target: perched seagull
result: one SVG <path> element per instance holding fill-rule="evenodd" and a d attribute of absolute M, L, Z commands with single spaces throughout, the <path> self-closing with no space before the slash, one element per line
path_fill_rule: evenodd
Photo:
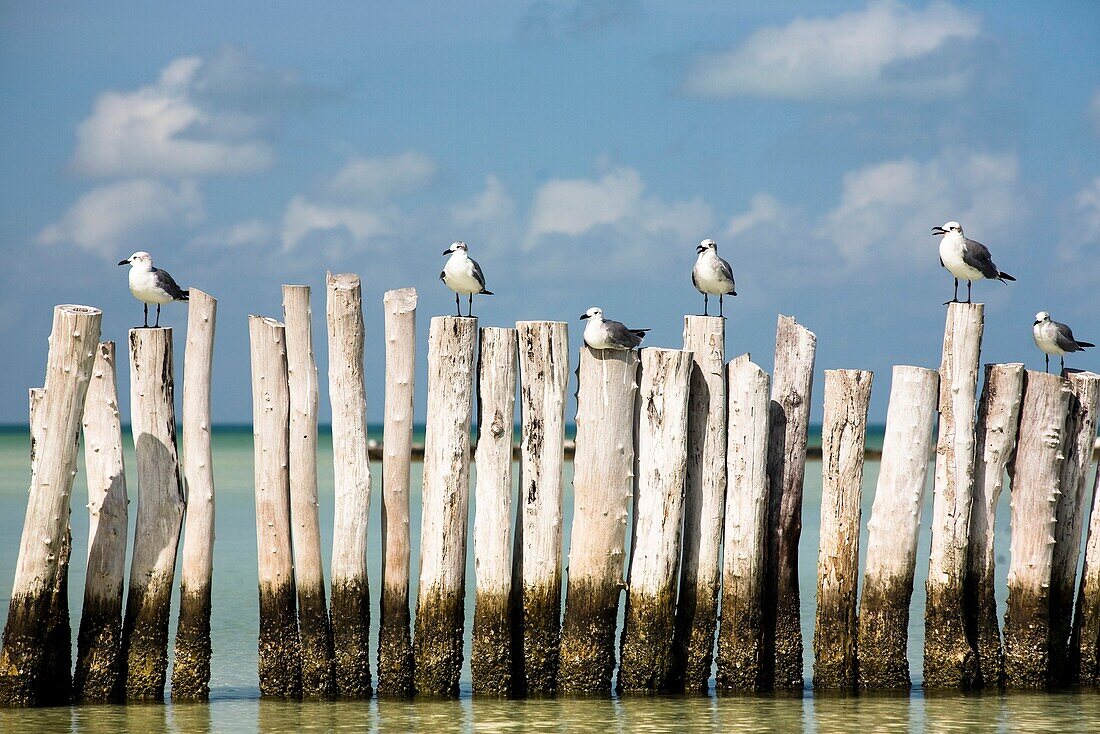
<path fill-rule="evenodd" d="M 981 243 L 965 237 L 961 225 L 951 220 L 940 227 L 933 227 L 932 235 L 943 236 L 939 248 L 941 265 L 950 271 L 955 279 L 955 289 L 953 299 L 947 303 L 958 302 L 959 278 L 967 280 L 968 296 L 967 303 L 971 303 L 971 288 L 973 280 L 990 279 L 1005 282 L 1017 280 L 1012 276 L 999 270 L 992 260 L 989 250 Z"/>
<path fill-rule="evenodd" d="M 144 304 L 144 328 L 148 328 L 148 304 L 157 304 L 155 327 L 159 327 L 159 320 L 161 305 L 174 301 L 187 301 L 189 294 L 187 290 L 181 289 L 169 273 L 153 266 L 152 259 L 149 253 L 140 250 L 117 264 L 120 266 L 129 264 L 131 267 L 128 278 L 129 288 L 133 296 Z"/>
<path fill-rule="evenodd" d="M 584 331 L 583 337 L 586 344 L 593 349 L 602 350 L 606 349 L 623 350 L 632 350 L 639 347 L 649 329 L 630 329 L 620 322 L 612 320 L 604 320 L 602 308 L 597 307 L 591 307 L 579 319 L 590 320 Z"/>
<path fill-rule="evenodd" d="M 456 303 L 457 315 L 461 317 L 459 294 L 467 294 L 469 298 L 469 316 L 472 316 L 472 298 L 473 294 L 488 295 L 495 295 L 485 288 L 485 279 L 480 266 L 477 262 L 468 256 L 468 248 L 465 242 L 455 241 L 442 253 L 450 256 L 440 274 L 440 279 L 445 285 L 456 293 Z"/>
<path fill-rule="evenodd" d="M 1096 345 L 1086 342 L 1076 340 L 1069 326 L 1052 320 L 1048 312 L 1042 311 L 1036 314 L 1033 329 L 1033 337 L 1036 345 L 1046 356 L 1046 371 L 1049 372 L 1049 356 L 1053 354 L 1060 357 L 1061 367 L 1064 371 L 1064 354 L 1078 352 Z"/>
<path fill-rule="evenodd" d="M 717 254 L 717 242 L 712 239 L 705 239 L 696 248 L 698 256 L 692 271 L 692 283 L 704 296 L 704 315 L 708 315 L 708 305 L 709 295 L 718 295 L 720 300 L 720 316 L 724 316 L 723 309 L 723 298 L 725 294 L 736 296 L 734 277 L 732 269 L 729 263 Z"/>

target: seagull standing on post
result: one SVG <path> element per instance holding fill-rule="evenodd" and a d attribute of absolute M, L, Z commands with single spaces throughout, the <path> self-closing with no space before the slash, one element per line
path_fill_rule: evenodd
<path fill-rule="evenodd" d="M 632 350 L 638 348 L 649 329 L 630 329 L 620 322 L 603 318 L 603 310 L 598 307 L 591 307 L 579 319 L 588 320 L 583 336 L 585 342 L 590 348 L 598 350 L 610 349 L 617 350 Z"/>
<path fill-rule="evenodd" d="M 955 279 L 954 297 L 944 304 L 958 302 L 958 293 L 959 279 L 967 279 L 968 298 L 966 303 L 971 303 L 971 288 L 973 280 L 987 279 L 998 280 L 1004 283 L 1016 280 L 1013 276 L 999 270 L 992 260 L 989 250 L 981 243 L 965 237 L 961 225 L 953 220 L 932 229 L 933 235 L 942 236 L 939 251 L 941 265 L 952 273 Z"/>
<path fill-rule="evenodd" d="M 1045 353 L 1046 365 L 1046 371 L 1049 372 L 1049 357 L 1053 354 L 1059 356 L 1062 370 L 1064 370 L 1064 357 L 1066 353 L 1078 352 L 1096 345 L 1086 342 L 1076 340 L 1069 326 L 1052 320 L 1048 312 L 1042 311 L 1036 314 L 1033 330 L 1033 336 L 1036 346 Z"/>
<path fill-rule="evenodd" d="M 169 273 L 153 266 L 152 259 L 149 253 L 142 251 L 134 252 L 129 258 L 119 261 L 118 266 L 130 264 L 131 268 L 128 277 L 129 288 L 133 296 L 144 304 L 144 319 L 143 328 L 148 328 L 148 307 L 151 303 L 157 306 L 154 328 L 159 327 L 159 318 L 162 305 L 174 301 L 188 301 L 188 290 L 181 289 Z"/>
<path fill-rule="evenodd" d="M 464 241 L 455 241 L 442 253 L 450 256 L 440 274 L 440 280 L 456 294 L 456 303 L 457 315 L 461 317 L 459 294 L 467 294 L 469 298 L 468 316 L 472 316 L 472 298 L 473 294 L 486 295 L 495 295 L 485 288 L 485 279 L 479 264 L 468 256 L 468 247 Z"/>
<path fill-rule="evenodd" d="M 718 295 L 720 302 L 720 316 L 724 316 L 723 307 L 723 295 L 737 296 L 732 268 L 729 263 L 717 254 L 717 242 L 712 239 L 704 239 L 696 249 L 698 256 L 692 271 L 692 283 L 704 296 L 704 316 L 709 315 L 708 310 L 709 295 Z"/>

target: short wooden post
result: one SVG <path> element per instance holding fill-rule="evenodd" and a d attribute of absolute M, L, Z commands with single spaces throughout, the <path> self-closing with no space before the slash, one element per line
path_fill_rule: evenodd
<path fill-rule="evenodd" d="M 769 482 L 769 529 L 764 604 L 765 633 L 764 640 L 764 680 L 767 688 L 800 690 L 803 686 L 803 644 L 800 620 L 800 601 L 798 581 L 798 547 L 801 531 L 801 514 L 812 384 L 816 349 L 816 336 L 791 317 L 780 315 L 778 320 L 769 430 L 768 468 Z"/>
<path fill-rule="evenodd" d="M 510 526 L 512 506 L 512 446 L 516 384 L 517 334 L 513 328 L 482 328 L 480 334 L 478 365 L 478 437 L 475 460 L 476 464 L 474 543 L 476 592 L 471 664 L 473 694 L 504 697 L 510 695 L 512 663 L 510 598 L 512 578 L 512 542 Z"/>
<path fill-rule="evenodd" d="M 131 368 L 130 390 L 132 431 L 135 445 L 138 485 L 137 515 L 123 633 L 123 652 L 126 668 L 124 677 L 125 695 L 128 700 L 162 700 L 166 678 L 170 607 L 179 539 L 185 505 L 176 445 L 172 340 L 172 330 L 168 328 L 136 328 L 130 330 Z"/>
<path fill-rule="evenodd" d="M 693 354 L 688 351 L 649 348 L 641 350 L 641 373 L 635 421 L 635 475 L 633 540 L 628 582 L 628 591 L 620 655 L 618 685 L 619 691 L 653 693 L 663 689 L 672 665 L 672 640 L 675 623 L 675 603 L 687 458 L 687 416 Z"/>
<path fill-rule="evenodd" d="M 689 403 L 687 447 L 688 458 L 684 507 L 683 546 L 673 652 L 674 661 L 667 687 L 671 690 L 707 693 L 709 686 L 717 621 L 722 531 L 726 493 L 726 392 L 724 346 L 725 319 L 717 317 L 687 315 L 684 326 L 684 349 L 694 354 Z"/>
<path fill-rule="evenodd" d="M 116 384 L 115 342 L 102 342 L 97 346 L 91 380 L 87 393 L 83 421 L 88 492 L 89 525 L 87 571 L 78 639 L 78 648 L 73 689 L 74 699 L 81 702 L 106 702 L 112 700 L 117 690 L 120 668 L 122 610 L 127 548 L 127 498 L 123 457 L 121 425 Z"/>
<path fill-rule="evenodd" d="M 366 552 L 371 481 L 367 441 L 366 400 L 363 373 L 364 327 L 361 304 L 361 283 L 357 274 L 327 274 L 327 309 L 329 365 L 328 369 L 335 479 L 335 513 L 331 571 L 331 616 L 335 653 L 336 688 L 339 695 L 346 698 L 370 697 L 371 692 L 369 657 L 370 604 Z"/>
<path fill-rule="evenodd" d="M 863 472 L 867 417 L 874 373 L 855 370 L 827 370 L 825 376 L 822 439 L 822 461 L 823 485 L 821 501 L 816 623 L 814 641 L 814 688 L 855 690 L 857 682 L 856 653 L 857 629 L 857 585 L 859 574 L 859 544 Z"/>
<path fill-rule="evenodd" d="M 423 476 L 419 582 L 413 642 L 415 692 L 420 695 L 457 698 L 463 656 L 464 600 L 469 489 L 469 463 L 474 371 L 474 353 L 477 334 L 477 319 L 468 317 L 434 317 L 430 325 L 428 359 L 428 402 Z"/>
<path fill-rule="evenodd" d="M 716 686 L 719 691 L 753 691 L 760 687 L 763 626 L 762 609 L 768 502 L 767 458 L 770 378 L 765 372 L 743 355 L 728 363 L 727 497 L 724 533 L 721 621 L 718 642 Z"/>
<path fill-rule="evenodd" d="M 978 683 L 979 669 L 976 652 L 966 633 L 965 594 L 964 590 L 969 546 L 970 511 L 975 480 L 976 412 L 977 385 L 981 342 L 984 325 L 984 304 L 952 303 L 948 306 L 940 371 L 939 425 L 935 474 L 930 556 L 925 617 L 924 675 L 926 688 L 971 688 Z"/>
<path fill-rule="evenodd" d="M 274 319 L 251 315 L 249 319 L 253 408 L 255 493 L 259 589 L 259 680 L 261 697 L 294 698 L 301 694 L 301 666 L 295 594 L 294 571 L 291 544 L 289 446 L 290 401 L 288 381 L 285 327 Z"/>
<path fill-rule="evenodd" d="M 1071 640 L 1071 664 L 1075 664 L 1077 682 L 1084 686 L 1100 686 L 1100 467 L 1098 467 L 1094 481 L 1087 539 L 1084 552 L 1084 560 L 1076 603 Z"/>
<path fill-rule="evenodd" d="M 966 580 L 966 608 L 968 635 L 976 643 L 982 687 L 999 688 L 1003 682 L 1003 656 L 995 596 L 995 567 L 994 536 L 996 509 L 1003 484 L 1005 471 L 1015 449 L 1025 366 L 1021 364 L 985 365 L 985 379 L 978 412 L 975 478 L 970 530 L 971 539 Z"/>
<path fill-rule="evenodd" d="M 857 664 L 860 689 L 908 689 L 911 683 L 907 651 L 908 628 L 921 514 L 931 452 L 933 430 L 938 400 L 939 376 L 936 371 L 912 366 L 894 366 L 881 460 L 868 531 L 865 571 L 858 620 Z"/>
<path fill-rule="evenodd" d="M 560 632 L 562 509 L 566 393 L 569 377 L 568 326 L 565 322 L 521 321 L 516 326 L 518 335 L 521 412 L 521 481 L 516 523 L 512 589 L 513 601 L 513 686 L 516 692 L 528 695 L 547 695 L 554 691 L 558 669 Z"/>
<path fill-rule="evenodd" d="M 409 506 L 416 341 L 416 310 L 418 298 L 415 287 L 386 291 L 383 300 L 385 315 L 385 392 L 384 405 L 381 520 L 381 540 L 384 557 L 381 574 L 380 620 L 379 625 L 377 690 L 380 696 L 406 697 L 413 693 L 413 664 L 410 630 L 410 611 L 409 588 L 411 550 L 409 519 Z"/>
<path fill-rule="evenodd" d="M 610 694 L 615 663 L 615 633 L 620 593 L 624 587 L 625 538 L 634 477 L 634 413 L 638 384 L 638 357 L 636 351 L 596 350 L 582 345 L 577 373 L 576 449 L 573 464 L 573 490 L 574 512 L 569 550 L 568 579 L 557 682 L 559 693 Z"/>
<path fill-rule="evenodd" d="M 79 432 L 100 333 L 101 311 L 87 306 L 65 305 L 55 307 L 46 369 L 45 394 L 33 411 L 31 428 L 34 439 L 30 490 L 0 657 L 0 707 L 24 707 L 45 705 L 68 697 L 71 682 L 69 668 L 56 669 L 69 660 L 68 649 L 63 657 L 54 654 L 58 630 L 57 605 L 66 586 L 69 534 L 70 495 L 77 468 Z M 64 627 L 68 633 L 67 603 Z"/>
<path fill-rule="evenodd" d="M 215 490 L 213 476 L 211 437 L 211 379 L 217 300 L 194 287 L 189 290 L 187 339 L 184 358 L 183 419 L 183 475 L 187 495 L 184 528 L 179 614 L 177 623 L 172 680 L 172 700 L 206 700 L 209 695 L 211 644 L 210 636 L 211 588 L 215 531 Z"/>

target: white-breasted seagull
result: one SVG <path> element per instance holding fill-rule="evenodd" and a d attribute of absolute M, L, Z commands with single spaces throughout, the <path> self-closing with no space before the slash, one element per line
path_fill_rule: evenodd
<path fill-rule="evenodd" d="M 456 305 L 457 315 L 461 317 L 459 294 L 467 294 L 469 298 L 468 316 L 472 316 L 472 298 L 473 294 L 486 295 L 495 295 L 490 291 L 486 290 L 484 276 L 480 266 L 476 261 L 469 257 L 467 244 L 462 241 L 455 241 L 442 253 L 450 256 L 439 276 L 441 281 L 456 294 Z"/>
<path fill-rule="evenodd" d="M 704 316 L 709 315 L 708 310 L 709 295 L 718 295 L 720 302 L 720 316 L 724 316 L 723 305 L 723 299 L 724 295 L 736 296 L 734 277 L 732 269 L 729 263 L 717 254 L 717 242 L 712 239 L 705 239 L 696 248 L 698 255 L 692 271 L 692 283 L 704 296 Z"/>
<path fill-rule="evenodd" d="M 1046 371 L 1049 372 L 1049 355 L 1056 355 L 1060 357 L 1061 367 L 1064 371 L 1064 354 L 1076 352 L 1095 346 L 1094 344 L 1077 340 L 1068 325 L 1052 320 L 1048 312 L 1042 311 L 1036 314 L 1033 329 L 1033 338 L 1037 347 L 1045 354 L 1046 366 Z"/>
<path fill-rule="evenodd" d="M 958 302 L 958 288 L 960 279 L 967 279 L 968 298 L 966 303 L 971 303 L 971 289 L 973 281 L 983 279 L 999 280 L 1003 283 L 1017 280 L 1012 276 L 999 270 L 992 260 L 990 252 L 986 246 L 981 243 L 964 236 L 962 227 L 958 222 L 951 221 L 932 229 L 933 235 L 942 236 L 939 248 L 940 262 L 955 278 L 953 298 L 944 304 Z"/>
<path fill-rule="evenodd" d="M 591 307 L 579 318 L 588 321 L 583 334 L 584 341 L 590 348 L 600 350 L 608 349 L 619 350 L 632 350 L 638 348 L 649 329 L 632 329 L 617 321 L 605 319 L 601 307 Z"/>
<path fill-rule="evenodd" d="M 137 251 L 127 258 L 118 262 L 119 266 L 130 264 L 131 268 L 128 277 L 129 288 L 133 296 L 144 304 L 144 319 L 143 328 L 148 328 L 148 304 L 157 304 L 155 327 L 159 327 L 159 318 L 162 305 L 174 301 L 188 301 L 188 291 L 181 288 L 169 273 L 153 266 L 151 255 L 144 251 Z"/>

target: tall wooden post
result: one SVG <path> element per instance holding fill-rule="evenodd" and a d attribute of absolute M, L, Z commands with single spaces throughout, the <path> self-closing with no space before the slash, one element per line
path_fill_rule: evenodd
<path fill-rule="evenodd" d="M 1084 560 L 1076 603 L 1070 647 L 1072 656 L 1071 664 L 1075 664 L 1077 682 L 1084 686 L 1100 686 L 1100 467 L 1095 474 L 1089 517 L 1088 533 L 1084 553 Z"/>

